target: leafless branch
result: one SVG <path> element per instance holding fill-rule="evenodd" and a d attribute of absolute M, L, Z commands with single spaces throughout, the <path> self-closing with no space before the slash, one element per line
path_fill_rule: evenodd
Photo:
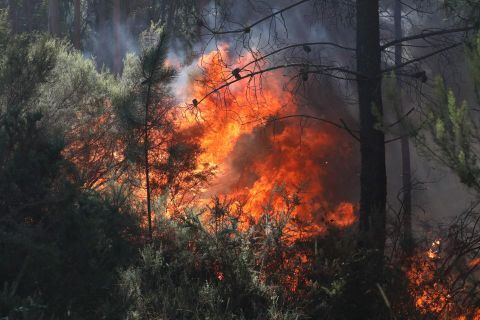
<path fill-rule="evenodd" d="M 449 34 L 454 33 L 465 32 L 470 31 L 475 29 L 477 27 L 471 26 L 467 26 L 467 27 L 448 29 L 444 29 L 435 31 L 427 32 L 422 32 L 422 33 L 410 36 L 388 42 L 381 46 L 381 50 L 384 50 L 397 44 L 413 40 L 424 39 L 435 36 Z"/>
<path fill-rule="evenodd" d="M 210 32 L 215 35 L 235 34 L 236 33 L 250 33 L 251 29 L 257 25 L 277 15 L 281 15 L 282 13 L 300 5 L 309 1 L 311 0 L 301 0 L 280 10 L 276 11 L 271 14 L 264 17 L 249 25 L 244 27 L 245 28 L 223 31 L 221 31 L 212 29 L 205 24 L 202 23 L 202 26 L 208 30 Z"/>
<path fill-rule="evenodd" d="M 436 55 L 454 48 L 459 46 L 463 44 L 463 42 L 459 42 L 443 48 L 432 52 L 428 54 L 409 60 L 399 65 L 390 67 L 385 69 L 380 72 L 382 73 L 388 73 L 402 68 L 406 66 L 426 59 Z"/>
<path fill-rule="evenodd" d="M 248 78 L 251 78 L 257 75 L 270 72 L 281 69 L 298 68 L 303 68 L 307 67 L 311 68 L 315 68 L 317 70 L 310 70 L 304 72 L 311 73 L 322 74 L 326 75 L 330 75 L 329 72 L 336 72 L 349 74 L 354 75 L 358 77 L 363 77 L 362 75 L 356 72 L 346 68 L 334 66 L 318 65 L 314 64 L 296 63 L 289 64 L 285 64 L 274 66 L 253 72 L 243 76 L 239 74 L 236 76 L 234 80 L 228 81 L 221 85 L 215 88 L 209 92 L 199 100 L 193 99 L 193 106 L 196 107 L 201 103 L 207 98 L 213 94 L 218 92 L 223 89 L 228 87 L 235 83 Z"/>
<path fill-rule="evenodd" d="M 353 130 L 347 126 L 343 119 L 340 119 L 341 124 L 322 118 L 310 115 L 300 114 L 296 114 L 294 115 L 290 115 L 279 117 L 275 117 L 271 119 L 268 120 L 267 123 L 273 122 L 275 121 L 293 118 L 302 118 L 311 119 L 323 122 L 333 126 L 337 128 L 342 129 L 348 132 L 355 140 L 360 141 L 360 138 L 355 134 Z"/>

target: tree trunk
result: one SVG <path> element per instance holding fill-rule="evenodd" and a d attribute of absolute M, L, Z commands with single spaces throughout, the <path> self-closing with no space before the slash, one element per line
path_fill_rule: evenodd
<path fill-rule="evenodd" d="M 176 9 L 176 1 L 170 1 L 170 3 L 167 20 L 166 21 L 166 31 L 169 36 L 172 36 L 174 25 L 174 21 Z"/>
<path fill-rule="evenodd" d="M 351 320 L 370 319 L 385 319 L 385 306 L 378 292 L 378 284 L 382 284 L 383 274 L 383 263 L 385 243 L 386 203 L 386 174 L 384 132 L 377 129 L 378 122 L 382 120 L 381 58 L 379 19 L 379 0 L 356 0 L 356 18 L 357 40 L 356 46 L 357 82 L 359 105 L 360 131 L 361 170 L 360 179 L 360 217 L 359 221 L 360 233 L 360 255 L 351 262 L 346 290 L 349 293 L 343 307 Z"/>
<path fill-rule="evenodd" d="M 49 0 L 49 4 L 48 9 L 49 13 L 48 17 L 49 27 L 49 33 L 55 36 L 60 36 L 60 18 L 59 1 L 57 0 Z"/>
<path fill-rule="evenodd" d="M 150 83 L 148 87 L 145 108 L 144 136 L 144 152 L 145 174 L 146 191 L 147 201 L 147 207 L 148 229 L 148 234 L 149 240 L 153 240 L 152 219 L 151 201 L 150 178 L 150 174 L 149 151 L 149 124 L 150 104 L 151 86 Z"/>
<path fill-rule="evenodd" d="M 122 55 L 121 54 L 121 26 L 120 28 L 121 19 L 120 0 L 113 0 L 113 19 L 114 35 L 114 39 L 115 45 L 113 71 L 118 74 L 121 72 Z"/>
<path fill-rule="evenodd" d="M 111 43 L 112 39 L 114 35 L 112 19 L 112 2 L 103 0 L 101 1 L 93 1 L 89 3 L 89 8 L 91 5 L 91 9 L 93 16 L 94 28 L 96 35 L 96 42 L 104 44 Z M 107 66 L 113 70 L 113 58 L 114 54 L 110 45 L 106 46 L 94 46 L 94 51 L 93 53 L 96 58 L 96 61 L 99 66 Z"/>
<path fill-rule="evenodd" d="M 24 1 L 23 5 L 24 9 L 25 19 L 25 30 L 28 32 L 32 32 L 37 27 L 33 24 L 35 23 L 33 15 L 34 17 L 34 12 L 35 8 L 33 4 L 27 1 Z"/>
<path fill-rule="evenodd" d="M 406 126 L 402 125 L 401 151 L 402 157 L 402 183 L 403 195 L 402 199 L 403 213 L 403 233 L 402 246 L 406 255 L 411 255 L 413 247 L 412 224 L 412 197 L 411 174 L 410 147 L 409 143 L 408 130 Z M 400 0 L 395 0 L 394 16 L 395 32 L 395 37 L 397 40 L 403 38 L 402 21 L 402 4 Z M 397 76 L 396 82 L 397 92 L 397 101 L 398 109 L 403 111 L 402 96 L 402 91 L 400 83 L 398 80 L 398 73 Z M 395 65 L 398 66 L 402 64 L 402 44 L 398 43 L 395 47 Z"/>
<path fill-rule="evenodd" d="M 382 263 L 385 244 L 386 200 L 386 173 L 385 156 L 384 133 L 376 128 L 377 123 L 382 120 L 383 113 L 381 83 L 381 56 L 379 22 L 379 2 L 372 0 L 357 0 L 356 4 L 357 46 L 357 82 L 360 114 L 361 166 L 361 172 L 360 227 L 362 242 L 368 248 L 376 250 L 380 259 L 379 263 Z"/>
<path fill-rule="evenodd" d="M 74 3 L 74 32 L 73 39 L 74 47 L 79 50 L 81 49 L 81 0 L 75 0 Z"/>
<path fill-rule="evenodd" d="M 9 0 L 8 3 L 8 14 L 10 22 L 11 28 L 14 33 L 18 33 L 20 28 L 19 29 L 18 9 L 18 5 L 16 0 Z"/>

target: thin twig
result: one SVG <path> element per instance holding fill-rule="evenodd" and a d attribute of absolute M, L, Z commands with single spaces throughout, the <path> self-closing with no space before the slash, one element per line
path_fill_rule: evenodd
<path fill-rule="evenodd" d="M 219 31 L 211 29 L 211 28 L 204 24 L 202 24 L 208 31 L 215 35 L 220 35 L 238 33 L 249 33 L 251 29 L 252 28 L 261 23 L 275 16 L 304 3 L 309 1 L 311 0 L 302 0 L 300 1 L 295 3 L 271 14 L 266 16 L 247 26 L 241 29 L 230 30 L 224 31 Z"/>
<path fill-rule="evenodd" d="M 390 47 L 400 43 L 409 41 L 414 40 L 423 39 L 434 36 L 447 34 L 454 33 L 464 32 L 472 30 L 476 29 L 475 28 L 474 26 L 470 26 L 461 28 L 446 29 L 429 32 L 422 32 L 422 33 L 410 36 L 388 42 L 381 46 L 381 50 L 383 50 Z"/>

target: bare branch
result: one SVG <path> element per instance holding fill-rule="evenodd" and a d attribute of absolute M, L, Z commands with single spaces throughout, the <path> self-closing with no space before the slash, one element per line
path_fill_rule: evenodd
<path fill-rule="evenodd" d="M 291 115 L 279 117 L 275 117 L 271 119 L 268 120 L 267 123 L 292 118 L 300 118 L 311 119 L 323 122 L 333 126 L 340 129 L 346 130 L 355 140 L 360 141 L 360 139 L 346 124 L 343 119 L 340 119 L 341 124 L 336 123 L 332 121 L 322 118 L 314 116 L 302 114 L 294 114 L 296 115 Z"/>
<path fill-rule="evenodd" d="M 278 11 L 272 13 L 272 14 L 268 15 L 245 27 L 241 29 L 239 29 L 223 31 L 214 30 L 209 27 L 205 24 L 202 23 L 203 28 L 204 27 L 210 32 L 215 35 L 231 34 L 238 33 L 249 33 L 252 28 L 261 23 L 275 16 L 280 14 L 280 15 L 284 12 L 309 1 L 311 0 L 301 0 Z"/>
<path fill-rule="evenodd" d="M 424 32 L 415 35 L 409 36 L 399 39 L 388 42 L 381 46 L 381 50 L 384 50 L 397 44 L 413 40 L 423 39 L 435 36 L 449 34 L 454 33 L 465 32 L 470 31 L 475 29 L 476 27 L 472 26 L 468 26 L 468 27 L 459 28 L 447 29 L 437 30 L 439 31 Z"/>
<path fill-rule="evenodd" d="M 413 106 L 410 110 L 403 115 L 396 121 L 392 123 L 387 127 L 391 128 L 395 126 L 400 123 L 412 113 L 415 109 Z"/>
<path fill-rule="evenodd" d="M 399 65 L 390 67 L 385 69 L 380 72 L 382 73 L 388 73 L 402 68 L 406 66 L 426 59 L 436 55 L 440 53 L 444 52 L 459 46 L 463 44 L 461 41 L 460 43 L 456 43 L 452 45 L 443 48 L 430 53 L 411 60 L 405 62 Z"/>
<path fill-rule="evenodd" d="M 284 47 L 283 47 L 268 53 L 253 60 L 241 67 L 239 70 L 243 70 L 249 66 L 265 59 L 280 52 L 290 49 L 298 47 L 305 47 L 318 45 L 322 45 L 331 46 L 342 49 L 351 51 L 355 51 L 357 49 L 353 48 L 344 46 L 336 43 L 330 42 L 307 42 L 303 43 L 294 44 Z"/>
<path fill-rule="evenodd" d="M 273 71 L 281 69 L 297 68 L 301 67 L 305 68 L 306 67 L 316 68 L 316 70 L 310 70 L 305 72 L 319 74 L 330 75 L 329 72 L 336 72 L 350 74 L 354 75 L 358 77 L 365 77 L 360 74 L 347 68 L 331 66 L 310 64 L 300 63 L 294 63 L 288 64 L 279 65 L 249 73 L 248 75 L 242 76 L 238 74 L 237 75 L 234 80 L 228 81 L 209 92 L 199 100 L 195 99 L 192 101 L 195 108 L 207 98 L 213 94 L 218 92 L 223 89 L 235 83 L 245 79 L 254 77 L 254 76 Z"/>

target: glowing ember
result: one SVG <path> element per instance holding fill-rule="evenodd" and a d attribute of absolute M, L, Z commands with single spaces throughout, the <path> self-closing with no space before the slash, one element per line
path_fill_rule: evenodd
<path fill-rule="evenodd" d="M 435 277 L 435 266 L 432 261 L 424 260 L 415 261 L 408 273 L 408 277 L 410 282 L 410 290 L 415 299 L 415 306 L 423 313 L 440 313 L 447 307 L 448 299 L 448 293 L 445 287 L 440 283 L 436 282 Z"/>
<path fill-rule="evenodd" d="M 447 289 L 435 278 L 436 265 L 435 261 L 438 257 L 439 253 L 440 240 L 435 240 L 425 254 L 419 254 L 413 261 L 410 269 L 407 274 L 410 282 L 410 291 L 414 298 L 416 306 L 423 314 L 428 313 L 441 313 L 447 308 L 449 295 Z"/>
<path fill-rule="evenodd" d="M 438 238 L 437 240 L 433 241 L 431 246 L 427 252 L 427 254 L 428 258 L 433 259 L 437 258 L 438 257 L 439 249 L 441 242 Z"/>
<path fill-rule="evenodd" d="M 480 258 L 477 258 L 472 260 L 468 263 L 468 267 L 470 268 L 474 268 L 478 266 L 480 266 Z"/>
<path fill-rule="evenodd" d="M 77 167 L 80 177 L 86 188 L 101 190 L 110 177 L 111 173 L 115 174 L 124 158 L 123 153 L 124 143 L 115 137 L 108 136 L 113 125 L 112 112 L 112 107 L 109 100 L 105 100 L 103 106 L 103 113 L 98 117 L 93 117 L 87 120 L 80 119 L 81 114 L 77 114 L 78 120 L 76 125 L 72 127 L 66 138 L 68 143 L 62 154 L 67 158 Z"/>
<path fill-rule="evenodd" d="M 480 308 L 479 308 L 473 313 L 473 317 L 471 318 L 466 317 L 468 316 L 463 315 L 457 318 L 457 320 L 469 320 L 467 319 L 476 320 L 480 320 Z"/>
<path fill-rule="evenodd" d="M 465 320 L 469 319 L 480 320 L 480 309 L 471 309 L 469 310 L 461 309 L 451 293 L 452 287 L 449 279 L 445 275 L 440 276 L 438 269 L 443 262 L 440 249 L 442 241 L 438 239 L 433 241 L 429 249 L 416 255 L 412 260 L 411 266 L 407 273 L 408 278 L 410 283 L 409 288 L 410 292 L 414 299 L 416 308 L 423 314 L 435 314 L 439 316 L 444 316 L 450 319 Z M 466 265 L 472 269 L 480 264 L 480 259 L 473 259 Z M 450 314 L 458 314 L 460 313 L 469 315 L 463 315 L 454 317 Z"/>

